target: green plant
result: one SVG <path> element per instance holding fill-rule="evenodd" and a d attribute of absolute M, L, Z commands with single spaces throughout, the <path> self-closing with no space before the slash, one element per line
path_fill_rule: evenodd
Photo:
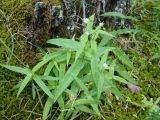
<path fill-rule="evenodd" d="M 122 19 L 127 19 L 137 21 L 137 19 L 131 16 L 127 16 L 119 12 L 107 12 L 103 14 L 100 16 L 105 16 L 118 17 Z"/>
<path fill-rule="evenodd" d="M 143 95 L 142 94 L 142 98 L 141 103 L 137 103 L 132 101 L 131 100 L 128 96 L 127 99 L 127 101 L 136 106 L 141 108 L 143 110 L 147 110 L 145 109 L 149 108 L 148 115 L 149 116 L 146 116 L 145 120 L 159 120 L 160 118 L 160 109 L 159 105 L 158 105 L 160 101 L 160 97 L 154 102 L 152 98 L 149 100 Z M 136 114 L 135 116 L 137 116 Z"/>
<path fill-rule="evenodd" d="M 142 101 L 145 105 L 145 106 L 149 107 L 149 113 L 147 117 L 146 116 L 145 120 L 159 120 L 160 118 L 160 106 L 159 108 L 158 104 L 160 101 L 160 96 L 154 103 L 152 98 L 149 102 L 144 96 L 144 100 Z"/>
<path fill-rule="evenodd" d="M 136 38 L 145 42 L 145 45 L 142 47 L 144 52 L 148 54 L 150 56 L 146 56 L 152 61 L 158 61 L 155 63 L 159 63 L 160 53 L 159 55 L 160 47 L 160 28 L 160 1 L 156 0 L 152 0 L 147 1 L 143 0 L 140 2 L 138 2 L 134 12 L 135 16 L 140 20 L 134 25 L 141 31 Z"/>
<path fill-rule="evenodd" d="M 116 80 L 122 84 L 134 83 L 135 81 L 127 71 L 127 69 L 132 69 L 133 67 L 132 63 L 126 54 L 118 48 L 107 42 L 110 41 L 116 36 L 108 32 L 101 30 L 101 25 L 93 29 L 94 16 L 91 16 L 85 30 L 85 33 L 81 35 L 79 41 L 75 41 L 75 38 L 69 39 L 64 39 L 60 38 L 47 41 L 47 43 L 59 46 L 59 48 L 50 49 L 48 54 L 44 56 L 42 60 L 36 65 L 31 69 L 27 67 L 23 68 L 8 65 L 4 65 L 0 64 L 1 66 L 13 71 L 26 75 L 26 77 L 15 87 L 19 89 L 17 94 L 17 98 L 27 85 L 29 83 L 36 83 L 48 97 L 45 104 L 43 112 L 43 118 L 44 120 L 48 117 L 49 111 L 51 116 L 52 111 L 51 109 L 53 105 L 56 106 L 58 105 L 57 109 L 59 114 L 57 119 L 67 119 L 76 115 L 80 112 L 85 112 L 94 115 L 102 116 L 99 110 L 99 106 L 102 100 L 106 100 L 106 94 L 113 93 L 117 98 L 124 99 L 118 88 L 116 86 Z M 36 96 L 35 88 L 35 84 L 32 84 L 32 94 L 34 99 Z M 117 34 L 115 31 L 115 35 Z"/>

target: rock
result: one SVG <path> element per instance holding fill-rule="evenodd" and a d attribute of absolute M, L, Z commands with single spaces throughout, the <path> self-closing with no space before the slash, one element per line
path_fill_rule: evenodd
<path fill-rule="evenodd" d="M 141 93 L 142 90 L 139 86 L 131 84 L 127 84 L 128 88 L 132 93 L 137 92 L 137 93 Z"/>
<path fill-rule="evenodd" d="M 110 21 L 107 17 L 105 17 L 99 16 L 102 14 L 106 12 L 113 11 L 120 12 L 124 14 L 128 14 L 129 7 L 130 3 L 130 0 L 90 0 L 92 1 L 84 0 L 79 0 L 74 2 L 71 0 L 63 0 L 62 4 L 57 5 L 54 3 L 47 2 L 43 0 L 39 0 L 32 2 L 31 9 L 27 10 L 30 14 L 30 16 L 25 17 L 30 19 L 26 20 L 27 23 L 26 28 L 27 33 L 26 37 L 28 38 L 31 43 L 34 42 L 39 45 L 41 46 L 41 45 L 45 44 L 48 39 L 54 38 L 57 37 L 55 36 L 72 38 L 74 34 L 78 36 L 80 34 L 83 32 L 86 25 L 82 22 L 84 18 L 88 18 L 92 15 L 95 14 L 95 23 L 94 25 L 104 22 L 104 24 L 112 23 L 113 26 L 116 27 L 122 26 L 122 24 L 128 26 L 128 25 L 119 18 L 113 17 L 112 16 Z"/>

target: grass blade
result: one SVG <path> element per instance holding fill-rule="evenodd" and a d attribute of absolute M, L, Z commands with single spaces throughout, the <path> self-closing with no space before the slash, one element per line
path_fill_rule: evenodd
<path fill-rule="evenodd" d="M 100 70 L 104 69 L 103 68 L 103 64 L 106 63 L 108 56 L 108 50 L 102 57 L 100 62 L 99 65 Z"/>
<path fill-rule="evenodd" d="M 64 109 L 65 103 L 63 98 L 62 95 L 61 95 L 58 100 L 58 103 L 61 109 Z"/>
<path fill-rule="evenodd" d="M 119 35 L 128 34 L 132 33 L 136 34 L 136 33 L 140 32 L 140 30 L 134 29 L 130 29 L 124 28 L 126 29 L 120 29 L 112 32 L 112 34 Z"/>
<path fill-rule="evenodd" d="M 80 78 L 75 77 L 75 79 L 80 88 L 86 92 L 87 93 L 88 93 L 88 89 L 82 81 L 83 80 L 78 79 Z"/>

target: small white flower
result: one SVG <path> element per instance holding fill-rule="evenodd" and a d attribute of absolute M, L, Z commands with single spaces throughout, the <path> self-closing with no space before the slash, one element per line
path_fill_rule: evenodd
<path fill-rule="evenodd" d="M 125 5 L 121 3 L 120 5 L 121 7 Z"/>
<path fill-rule="evenodd" d="M 105 24 L 103 22 L 98 25 L 101 27 Z"/>
<path fill-rule="evenodd" d="M 89 21 L 89 19 L 87 18 L 83 18 L 83 21 L 86 25 Z"/>
<path fill-rule="evenodd" d="M 108 67 L 109 67 L 107 63 L 104 63 L 103 65 L 104 69 L 108 69 Z"/>
<path fill-rule="evenodd" d="M 67 26 L 67 29 L 70 30 L 70 26 Z"/>

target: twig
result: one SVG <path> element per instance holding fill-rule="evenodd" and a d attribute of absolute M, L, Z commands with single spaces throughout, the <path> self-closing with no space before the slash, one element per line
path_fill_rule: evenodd
<path fill-rule="evenodd" d="M 2 39 L 0 39 L 0 41 L 6 48 L 18 61 L 23 65 L 25 66 L 23 62 L 12 52 L 8 46 L 4 43 Z"/>
<path fill-rule="evenodd" d="M 82 0 L 83 8 L 83 17 L 85 20 L 86 16 L 86 11 L 85 0 Z"/>
<path fill-rule="evenodd" d="M 36 89 L 36 93 L 37 91 L 38 98 L 40 102 L 41 107 L 43 108 L 43 105 L 42 100 L 41 100 L 39 91 L 37 87 L 35 87 Z"/>
<path fill-rule="evenodd" d="M 82 113 L 83 112 L 80 113 L 77 115 L 71 118 L 70 120 L 73 120 L 79 117 Z"/>
<path fill-rule="evenodd" d="M 40 99 L 36 104 L 32 110 L 32 111 L 28 117 L 27 120 L 29 120 L 33 112 L 36 108 L 38 105 L 40 101 Z M 44 97 L 45 93 L 41 96 L 41 99 Z"/>
<path fill-rule="evenodd" d="M 86 19 L 86 11 L 85 4 L 85 0 L 82 0 L 83 12 L 83 19 Z M 85 30 L 85 23 L 83 21 L 82 23 L 84 27 L 83 28 L 83 33 Z"/>
<path fill-rule="evenodd" d="M 31 111 L 27 111 L 28 112 L 36 115 L 43 116 L 41 114 Z"/>

